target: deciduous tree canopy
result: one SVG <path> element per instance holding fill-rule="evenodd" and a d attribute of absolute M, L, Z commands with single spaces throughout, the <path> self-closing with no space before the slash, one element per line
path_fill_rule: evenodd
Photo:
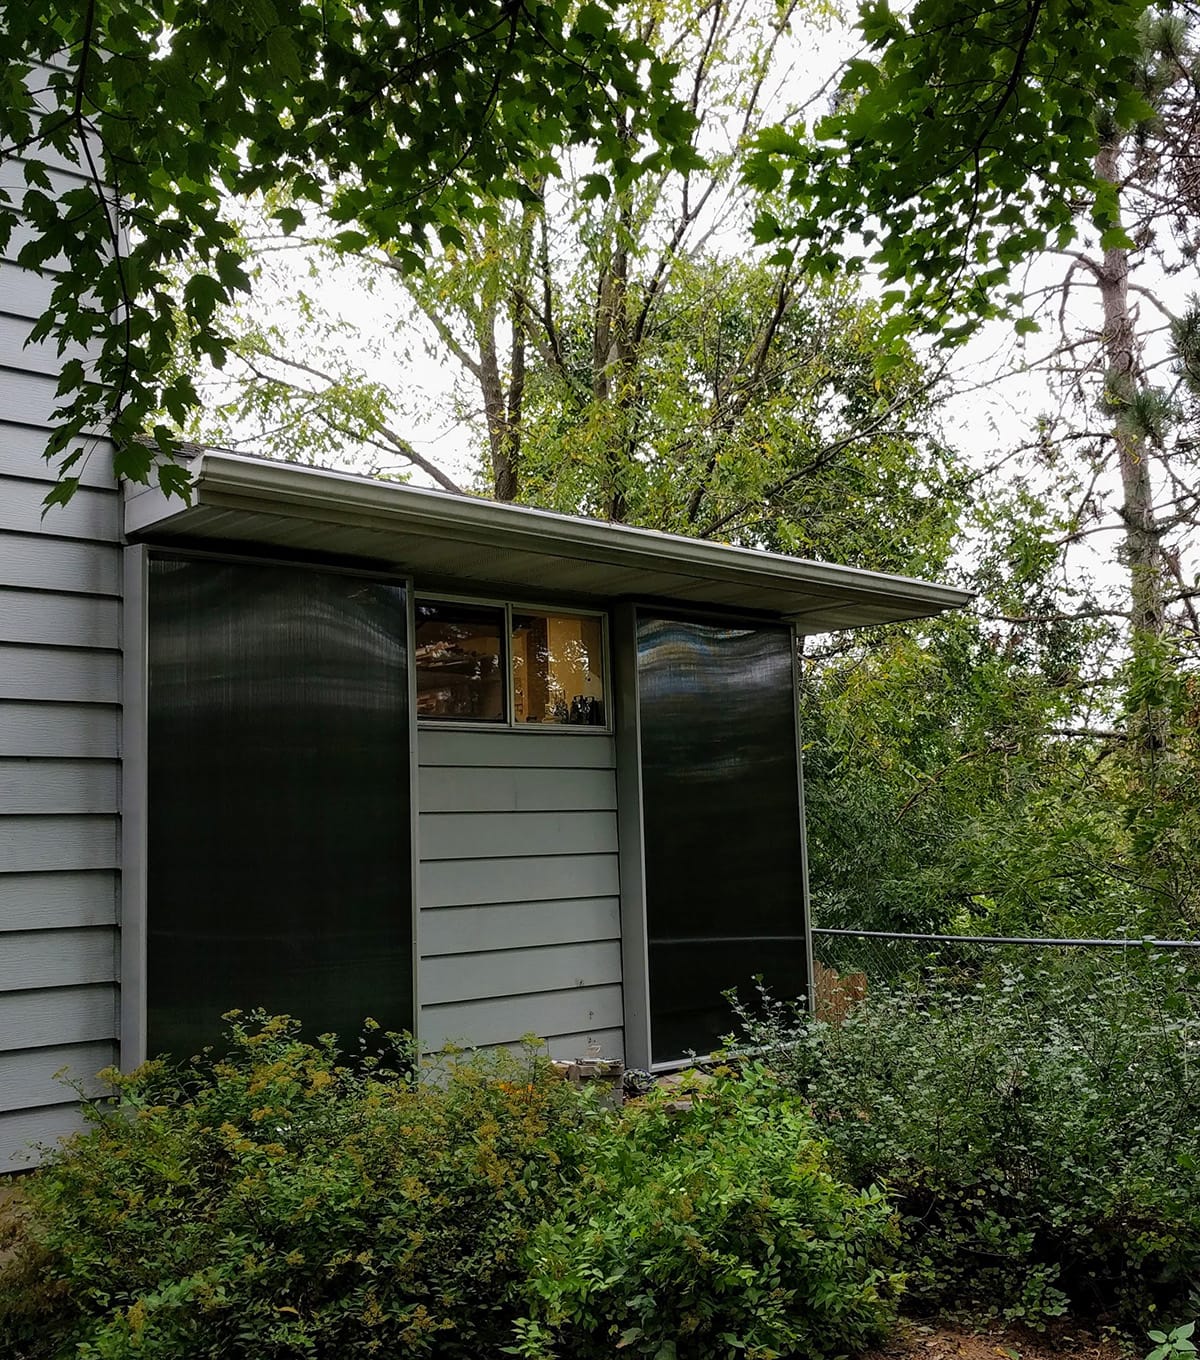
<path fill-rule="evenodd" d="M 373 239 L 406 267 L 418 268 L 431 240 L 451 243 L 495 201 L 525 193 L 518 171 L 553 175 L 556 149 L 572 143 L 594 147 L 596 192 L 672 160 L 690 159 L 690 113 L 671 94 L 672 69 L 645 41 L 616 27 L 608 0 L 445 0 L 398 6 L 330 0 L 276 6 L 273 0 L 90 0 L 80 6 L 35 0 L 6 7 L 0 25 L 0 157 L 21 167 L 0 203 L 0 244 L 21 224 L 32 229 L 19 260 L 37 268 L 65 258 L 49 310 L 34 335 L 94 346 L 96 362 L 66 361 L 51 457 L 61 456 L 64 474 L 81 455 L 77 437 L 99 427 L 116 436 L 118 471 L 140 480 L 150 475 L 152 453 L 132 440 L 156 409 L 180 421 L 197 400 L 190 377 L 176 368 L 164 384 L 158 376 L 170 355 L 181 301 L 193 353 L 222 363 L 229 341 L 217 322 L 218 307 L 250 286 L 237 240 L 221 212 L 223 197 L 288 188 L 274 215 L 284 229 L 295 229 L 314 205 L 334 218 L 344 244 Z M 200 262 L 181 300 L 173 295 L 169 266 L 187 250 Z M 64 187 L 53 171 L 65 161 L 84 170 L 88 180 Z M 180 471 L 167 462 L 157 474 L 169 488 L 181 485 Z M 74 485 L 67 475 L 55 495 L 69 495 Z"/>
<path fill-rule="evenodd" d="M 1117 124 L 1127 128 L 1150 114 L 1140 86 L 1142 0 L 922 0 L 905 13 L 881 0 L 868 0 L 859 11 L 865 52 L 845 66 L 834 110 L 812 126 L 765 130 L 747 166 L 747 179 L 762 192 L 776 192 L 777 201 L 758 218 L 758 237 L 828 273 L 876 266 L 905 310 L 892 320 L 897 331 L 917 319 L 953 338 L 966 332 L 973 320 L 1002 310 L 1011 267 L 1049 244 L 1065 245 L 1075 234 L 1075 198 L 1089 196 L 1105 247 L 1124 243 L 1114 192 L 1096 192 L 1097 110 L 1103 107 Z"/>
<path fill-rule="evenodd" d="M 228 203 L 248 198 L 274 249 L 306 237 L 326 251 L 373 260 L 379 292 L 404 299 L 399 331 L 427 335 L 460 370 L 455 415 L 478 429 L 479 485 L 503 497 L 921 574 L 968 570 L 981 592 L 976 615 L 811 645 L 805 659 L 810 823 L 819 912 L 844 924 L 1097 932 L 1194 930 L 1200 911 L 1196 858 L 1197 586 L 1181 542 L 1198 522 L 1195 464 L 1200 309 L 1154 284 L 1196 273 L 1196 75 L 1191 11 L 1134 0 L 921 0 L 902 14 L 871 0 L 859 12 L 864 51 L 845 68 L 831 108 L 807 126 L 767 105 L 762 83 L 781 52 L 804 51 L 790 3 L 668 0 L 455 0 L 406 6 L 92 0 L 77 11 L 36 0 L 0 18 L 0 155 L 9 160 L 0 242 L 20 234 L 22 263 L 54 269 L 58 284 L 37 335 L 90 346 L 96 363 L 66 357 L 55 441 L 65 500 L 86 431 L 112 432 L 120 472 L 181 487 L 181 472 L 129 436 L 259 424 L 286 457 L 367 447 L 453 487 L 461 483 L 414 450 L 394 383 L 309 353 L 303 341 L 345 334 L 301 296 L 301 323 L 280 323 L 245 306 L 258 265 Z M 1049 248 L 1070 253 L 1048 290 L 1062 340 L 1046 362 L 1067 369 L 1064 426 L 1044 417 L 971 468 L 930 416 L 937 374 L 913 335 L 923 328 L 948 344 L 1017 303 L 1014 268 Z M 234 354 L 249 378 L 198 426 L 197 370 Z M 1097 588 L 1074 556 L 1085 538 L 1108 581 Z M 1094 314 L 1065 315 L 1082 282 L 1097 296 Z M 855 274 L 883 278 L 882 300 L 859 295 Z M 743 213 L 757 218 L 758 255 L 740 235 Z M 1131 585 L 1126 609 L 1110 587 L 1123 574 Z"/>

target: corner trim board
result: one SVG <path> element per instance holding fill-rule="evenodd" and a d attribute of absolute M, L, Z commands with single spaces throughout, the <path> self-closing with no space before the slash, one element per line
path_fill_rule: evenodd
<path fill-rule="evenodd" d="M 122 662 L 120 737 L 120 769 L 121 859 L 118 950 L 119 1006 L 118 1024 L 119 1066 L 128 1072 L 146 1059 L 146 955 L 148 727 L 148 551 L 143 545 L 126 547 L 123 552 L 124 601 L 121 614 Z"/>
<path fill-rule="evenodd" d="M 637 666 L 637 609 L 631 604 L 620 604 L 613 609 L 611 656 L 616 753 L 622 979 L 626 1064 L 634 1067 L 649 1068 L 651 1043 L 640 735 L 640 712 Z"/>

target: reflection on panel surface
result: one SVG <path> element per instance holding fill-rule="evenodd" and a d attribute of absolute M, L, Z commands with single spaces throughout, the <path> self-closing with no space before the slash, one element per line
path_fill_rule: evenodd
<path fill-rule="evenodd" d="M 807 990 L 802 873 L 791 636 L 787 629 L 731 627 L 639 615 L 638 667 L 652 1047 L 653 1061 L 669 1061 L 691 1051 L 708 1052 L 732 1026 L 731 1012 L 721 993 L 732 986 L 748 994 L 758 973 L 778 995 L 795 996 Z"/>
<path fill-rule="evenodd" d="M 155 558 L 150 566 L 149 685 L 148 1052 L 187 1055 L 219 1037 L 221 1012 L 236 1007 L 296 1015 L 311 1035 L 330 1030 L 352 1039 L 368 1014 L 389 1029 L 411 1026 L 411 899 L 405 593 L 395 585 L 305 568 Z"/>

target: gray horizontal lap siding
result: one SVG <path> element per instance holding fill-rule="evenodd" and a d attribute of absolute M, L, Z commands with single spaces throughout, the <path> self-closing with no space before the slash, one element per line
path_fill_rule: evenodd
<path fill-rule="evenodd" d="M 554 1056 L 576 1056 L 592 1041 L 613 1057 L 622 1053 L 622 1010 L 614 741 L 599 733 L 442 730 L 424 726 L 419 733 L 418 820 L 419 886 L 419 1033 L 426 1050 L 452 1041 L 478 1046 L 511 1046 L 531 1032 L 546 1040 Z"/>
<path fill-rule="evenodd" d="M 41 456 L 53 407 L 56 364 L 52 351 L 23 349 L 24 334 L 48 297 L 51 279 L 0 261 L 0 945 L 0 1172 L 29 1164 L 31 1143 L 49 1143 L 80 1125 L 75 1092 L 54 1075 L 63 1069 L 89 1093 L 99 1090 L 94 1074 L 116 1060 L 120 825 L 121 537 L 120 499 L 111 475 L 109 445 L 97 441 L 81 472 L 81 487 L 67 507 L 42 511 L 54 475 Z"/>

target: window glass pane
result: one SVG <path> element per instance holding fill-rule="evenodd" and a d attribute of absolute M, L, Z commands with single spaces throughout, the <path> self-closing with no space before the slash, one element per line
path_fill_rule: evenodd
<path fill-rule="evenodd" d="M 596 617 L 513 612 L 513 668 L 515 717 L 518 724 L 533 723 L 559 725 L 604 726 L 606 722 L 604 682 L 602 619 Z"/>
<path fill-rule="evenodd" d="M 467 721 L 505 721 L 507 717 L 504 685 L 503 644 L 504 611 L 500 608 L 443 602 L 417 601 L 415 607 L 415 664 L 418 717 Z"/>

